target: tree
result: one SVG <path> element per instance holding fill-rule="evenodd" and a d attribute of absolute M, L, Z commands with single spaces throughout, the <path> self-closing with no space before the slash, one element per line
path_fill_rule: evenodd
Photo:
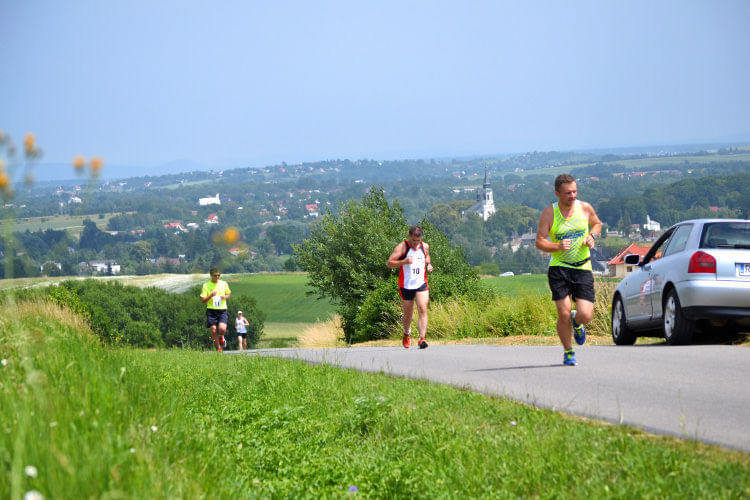
<path fill-rule="evenodd" d="M 329 211 L 311 227 L 310 237 L 294 247 L 298 262 L 302 269 L 308 272 L 308 282 L 320 297 L 326 297 L 339 306 L 338 311 L 342 315 L 344 331 L 348 342 L 355 334 L 355 320 L 363 303 L 369 294 L 392 279 L 394 271 L 387 268 L 386 262 L 393 249 L 408 234 L 408 225 L 398 201 L 389 206 L 382 188 L 371 187 L 369 193 L 359 202 L 351 199 L 342 205 L 337 216 Z M 424 239 L 430 244 L 432 261 L 436 271 L 430 278 L 430 286 L 436 300 L 470 288 L 478 283 L 477 275 L 469 266 L 462 251 L 451 246 L 447 238 L 429 222 L 423 220 Z M 392 293 L 393 301 L 397 298 L 395 288 Z M 447 277 L 441 280 L 440 274 Z"/>
<path fill-rule="evenodd" d="M 151 244 L 147 241 L 142 240 L 135 243 L 131 248 L 131 258 L 135 261 L 140 263 L 145 261 L 151 259 L 152 255 L 152 251 Z"/>

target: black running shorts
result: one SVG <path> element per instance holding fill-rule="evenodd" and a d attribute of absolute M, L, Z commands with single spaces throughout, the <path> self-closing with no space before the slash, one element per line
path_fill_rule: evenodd
<path fill-rule="evenodd" d="M 428 286 L 427 283 L 423 283 L 418 289 L 408 289 L 400 287 L 399 292 L 402 299 L 408 301 L 414 300 L 417 292 L 428 290 Z"/>
<path fill-rule="evenodd" d="M 226 309 L 206 309 L 206 326 L 209 327 L 221 323 L 228 324 L 228 315 Z"/>
<path fill-rule="evenodd" d="M 591 271 L 558 266 L 550 266 L 548 270 L 548 280 L 550 289 L 552 293 L 552 299 L 556 301 L 572 295 L 574 301 L 578 298 L 591 302 L 595 302 L 595 292 L 593 274 Z"/>

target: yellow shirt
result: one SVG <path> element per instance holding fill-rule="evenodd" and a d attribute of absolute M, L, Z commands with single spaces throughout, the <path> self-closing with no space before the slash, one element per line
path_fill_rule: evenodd
<path fill-rule="evenodd" d="M 554 221 L 549 233 L 550 240 L 556 243 L 566 239 L 572 240 L 570 249 L 552 252 L 552 257 L 549 265 L 585 270 L 593 270 L 590 260 L 579 266 L 570 265 L 590 258 L 590 248 L 583 243 L 589 233 L 589 220 L 583 209 L 582 203 L 576 199 L 570 218 L 565 219 L 560 211 L 557 203 L 554 204 Z"/>
<path fill-rule="evenodd" d="M 219 299 L 219 296 L 227 295 L 231 293 L 228 283 L 222 280 L 218 280 L 216 283 L 209 281 L 203 285 L 201 295 L 200 293 L 201 298 L 205 298 L 209 296 L 212 291 L 216 290 L 216 295 L 209 300 L 206 304 L 208 309 L 225 310 L 227 309 L 227 304 L 225 299 Z"/>

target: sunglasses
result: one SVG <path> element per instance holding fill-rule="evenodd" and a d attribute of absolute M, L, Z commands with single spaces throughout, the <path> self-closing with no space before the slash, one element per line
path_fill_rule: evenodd
<path fill-rule="evenodd" d="M 213 274 L 210 276 L 215 277 L 220 277 L 220 274 Z"/>

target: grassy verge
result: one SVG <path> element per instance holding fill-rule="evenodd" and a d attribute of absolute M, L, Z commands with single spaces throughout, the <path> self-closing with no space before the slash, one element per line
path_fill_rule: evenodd
<path fill-rule="evenodd" d="M 513 498 L 517 497 L 594 498 L 609 497 L 736 498 L 750 495 L 750 455 L 668 437 L 657 437 L 625 427 L 597 423 L 449 387 L 279 359 L 221 355 L 184 351 L 143 351 L 101 348 L 75 315 L 42 302 L 1 307 L 0 349 L 3 361 L 0 370 L 0 489 L 15 499 L 34 489 L 47 498 L 344 498 L 355 492 L 368 498 Z"/>

